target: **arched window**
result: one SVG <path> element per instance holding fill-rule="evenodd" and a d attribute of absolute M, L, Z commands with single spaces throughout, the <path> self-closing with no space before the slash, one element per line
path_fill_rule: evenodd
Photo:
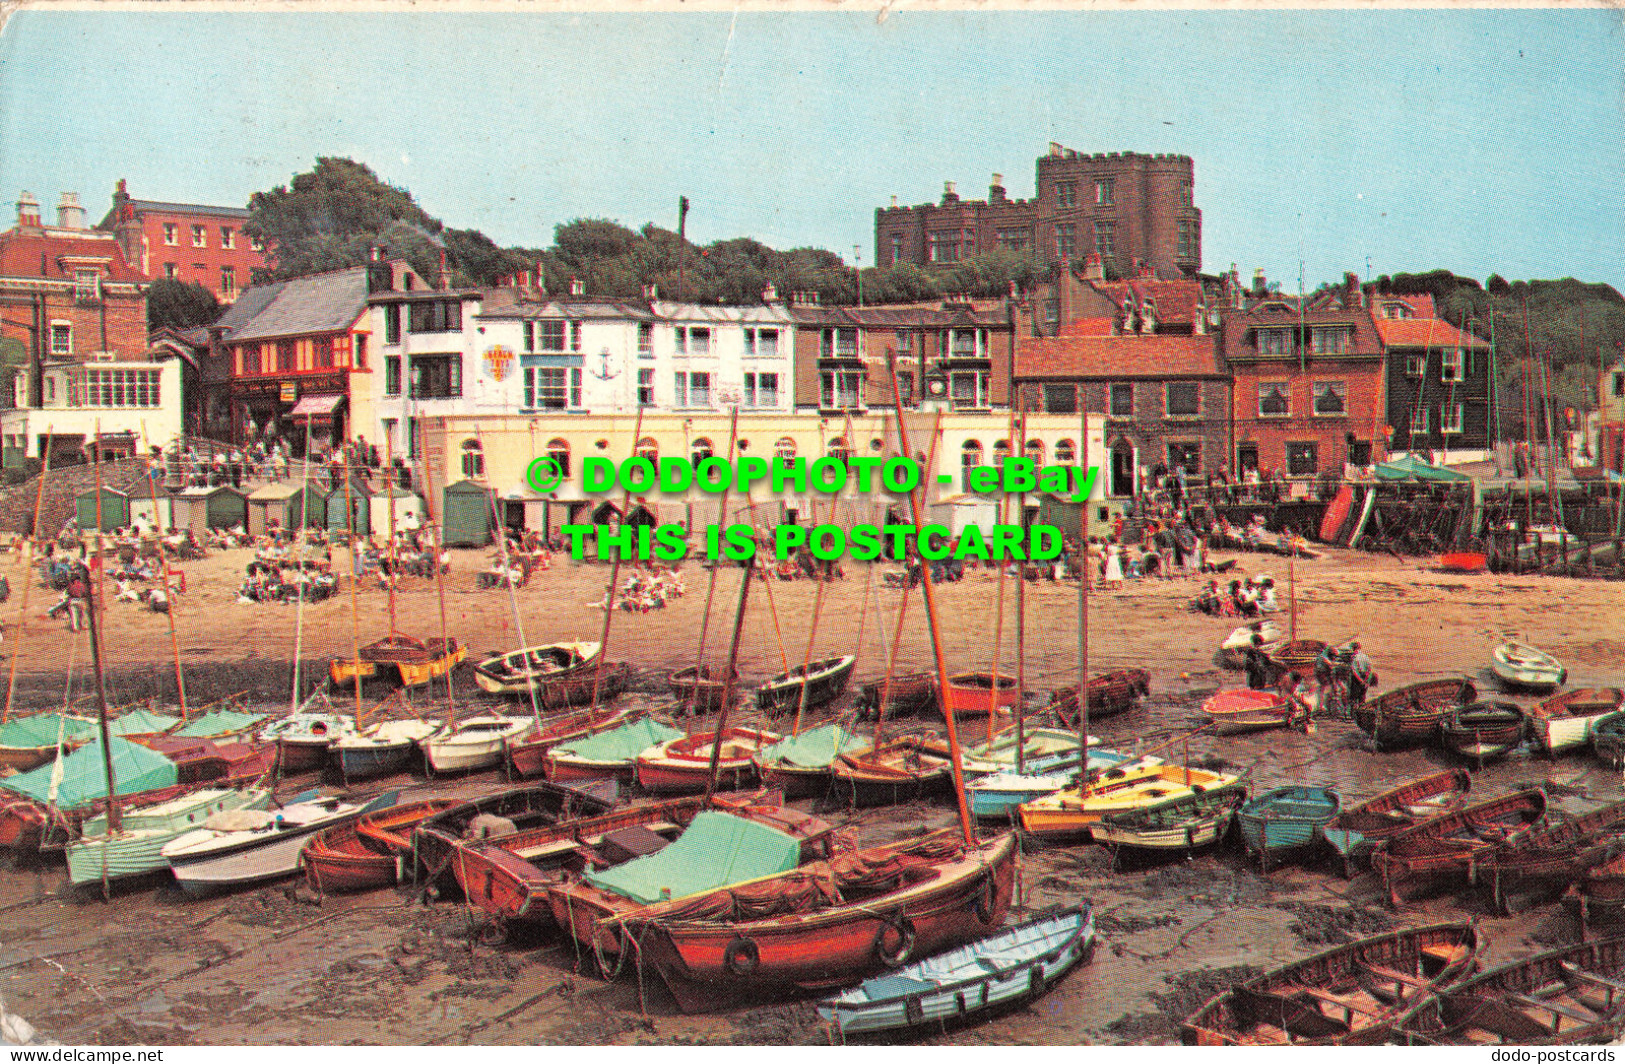
<path fill-rule="evenodd" d="M 1007 439 L 1002 439 L 995 442 L 993 449 L 993 465 L 997 468 L 1002 469 L 1004 460 L 1010 456 L 1012 451 L 1011 442 Z"/>
<path fill-rule="evenodd" d="M 1055 459 L 1057 464 L 1070 465 L 1075 462 L 1076 456 L 1073 441 L 1069 439 L 1060 439 L 1055 446 Z"/>
<path fill-rule="evenodd" d="M 1044 461 L 1044 445 L 1042 441 L 1034 439 L 1026 441 L 1025 448 L 1025 456 L 1036 465 L 1042 465 Z"/>
<path fill-rule="evenodd" d="M 568 442 L 558 437 L 547 441 L 547 456 L 556 463 L 563 477 L 567 478 L 571 475 L 570 464 L 570 448 Z"/>
<path fill-rule="evenodd" d="M 474 439 L 464 440 L 461 446 L 461 466 L 463 474 L 466 478 L 474 479 L 484 477 L 485 467 L 482 443 Z"/>
<path fill-rule="evenodd" d="M 967 477 L 970 470 L 982 464 L 983 450 L 979 441 L 972 439 L 964 442 L 962 446 L 962 474 Z M 962 486 L 968 485 L 968 479 Z"/>
<path fill-rule="evenodd" d="M 791 437 L 780 437 L 775 444 L 775 455 L 786 460 L 793 459 L 796 454 L 796 443 Z"/>
<path fill-rule="evenodd" d="M 637 443 L 635 450 L 636 456 L 646 458 L 653 462 L 658 462 L 658 445 L 652 437 L 643 437 Z"/>
<path fill-rule="evenodd" d="M 700 438 L 693 441 L 691 445 L 691 463 L 696 466 L 705 459 L 713 456 L 714 452 L 712 442 L 706 438 Z"/>
<path fill-rule="evenodd" d="M 827 448 L 828 457 L 843 461 L 848 461 L 852 455 L 851 447 L 845 437 L 835 437 L 829 441 Z"/>

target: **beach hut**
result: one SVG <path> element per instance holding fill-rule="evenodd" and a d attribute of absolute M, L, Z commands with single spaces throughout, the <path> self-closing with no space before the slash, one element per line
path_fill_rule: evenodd
<path fill-rule="evenodd" d="M 129 498 L 129 518 L 131 526 L 138 526 L 144 530 L 154 530 L 163 531 L 175 526 L 173 501 L 169 492 L 160 486 L 156 492 L 156 503 L 152 492 L 143 492 L 139 489 Z"/>
<path fill-rule="evenodd" d="M 370 529 L 377 534 L 387 536 L 391 528 L 390 510 L 394 510 L 394 528 L 397 532 L 417 529 L 427 523 L 426 508 L 422 499 L 415 493 L 396 487 L 390 487 L 377 492 L 369 498 L 369 513 Z"/>
<path fill-rule="evenodd" d="M 443 493 L 443 511 L 444 542 L 446 546 L 484 546 L 492 542 L 492 490 L 467 479 L 446 486 Z"/>
<path fill-rule="evenodd" d="M 996 501 L 977 494 L 961 493 L 947 496 L 927 506 L 928 522 L 947 527 L 953 536 L 958 536 L 968 527 L 975 525 L 987 536 L 991 535 L 995 526 L 999 523 L 998 505 Z M 1012 513 L 1008 519 L 1011 524 L 1019 522 L 1020 516 Z"/>
<path fill-rule="evenodd" d="M 247 526 L 247 498 L 242 492 L 227 486 L 197 487 L 184 489 L 173 497 L 174 527 L 191 529 L 196 534 L 207 530 Z"/>
<path fill-rule="evenodd" d="M 100 530 L 107 531 L 128 526 L 130 521 L 130 498 L 126 493 L 104 486 L 101 490 L 101 513 Z M 78 529 L 86 530 L 97 528 L 97 490 L 93 488 L 80 493 L 76 498 L 76 517 Z"/>
<path fill-rule="evenodd" d="M 326 501 L 326 520 L 328 530 L 333 533 L 344 533 L 352 529 L 358 535 L 367 536 L 371 530 L 371 501 L 373 492 L 361 478 L 351 478 L 348 496 L 343 485 L 328 494 Z"/>
<path fill-rule="evenodd" d="M 248 528 L 251 534 L 258 535 L 265 534 L 273 526 L 284 530 L 296 528 L 303 524 L 309 527 L 323 527 L 326 521 L 324 495 L 314 486 L 306 486 L 302 481 L 288 480 L 268 484 L 258 489 L 247 497 Z"/>

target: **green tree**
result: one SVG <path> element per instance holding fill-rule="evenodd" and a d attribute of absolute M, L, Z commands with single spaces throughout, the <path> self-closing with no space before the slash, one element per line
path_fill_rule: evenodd
<path fill-rule="evenodd" d="M 149 331 L 167 327 L 186 329 L 212 324 L 220 317 L 223 307 L 209 289 L 196 282 L 185 282 L 166 278 L 153 281 L 149 287 L 147 314 Z"/>

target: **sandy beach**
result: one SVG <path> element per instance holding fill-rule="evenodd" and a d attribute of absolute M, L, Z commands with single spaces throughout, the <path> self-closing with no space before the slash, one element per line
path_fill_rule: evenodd
<path fill-rule="evenodd" d="M 686 1017 L 660 987 L 628 977 L 609 985 L 586 973 L 567 938 L 481 946 L 477 919 L 459 904 L 427 905 L 406 889 L 308 903 L 277 887 L 188 902 L 173 886 L 144 882 L 113 893 L 70 892 L 60 860 L 26 859 L 0 872 L 0 996 L 49 1037 L 68 1043 L 821 1043 L 827 1038 L 808 1001 Z M 1492 962 L 1579 937 L 1578 922 L 1555 903 L 1497 918 L 1480 894 L 1441 895 L 1391 911 L 1371 875 L 1345 881 L 1328 864 L 1260 872 L 1231 850 L 1167 864 L 1118 868 L 1100 846 L 1038 848 L 1021 858 L 1018 914 L 1084 898 L 1095 904 L 1102 940 L 1095 959 L 1034 1005 L 941 1039 L 957 1043 L 1128 1043 L 1177 1041 L 1179 1019 L 1233 979 L 1367 933 L 1446 919 L 1480 918 Z M 1489 651 L 1504 636 L 1518 635 L 1563 659 L 1572 686 L 1625 684 L 1625 584 L 1439 573 L 1415 560 L 1333 551 L 1294 566 L 1298 635 L 1332 641 L 1359 638 L 1380 675 L 1380 690 L 1431 677 L 1466 675 L 1490 692 Z M 1146 581 L 1090 595 L 1090 670 L 1137 665 L 1152 671 L 1152 694 L 1142 709 L 1099 722 L 1106 745 L 1145 750 L 1194 726 L 1202 698 L 1242 680 L 1214 664 L 1214 649 L 1235 624 L 1186 610 L 1197 580 Z M 188 563 L 177 623 L 192 704 L 246 689 L 258 703 L 286 705 L 296 608 L 236 602 L 248 550 Z M 846 579 L 827 585 L 813 630 L 818 585 L 803 581 L 754 584 L 740 654 L 741 673 L 756 681 L 812 655 L 859 651 L 856 683 L 883 673 L 900 593 L 849 563 Z M 1375 754 L 1349 721 L 1320 718 L 1312 735 L 1281 731 L 1191 739 L 1190 758 L 1250 772 L 1255 790 L 1291 781 L 1331 784 L 1348 804 L 1452 761 L 1438 749 Z M 695 661 L 710 571 L 689 563 L 686 595 L 656 612 L 614 614 L 609 655 L 637 666 L 634 700 L 658 702 L 667 670 Z M 565 563 L 538 576 L 516 596 L 525 643 L 598 638 L 607 566 Z M 168 627 L 162 616 L 114 602 L 105 621 L 111 700 L 128 703 L 174 686 Z M 20 708 L 61 705 L 71 661 L 74 702 L 90 691 L 87 645 L 41 615 L 56 595 L 34 586 L 18 670 Z M 1033 704 L 1077 674 L 1075 584 L 1027 584 L 1026 674 Z M 1474 793 L 1495 794 L 1520 782 L 1549 781 L 1554 805 L 1567 810 L 1622 796 L 1621 778 L 1585 752 L 1550 763 L 1521 751 L 1474 774 Z M 447 628 L 477 655 L 521 643 L 508 594 L 474 587 L 486 553 L 458 551 L 445 593 Z M 993 660 L 997 577 L 988 570 L 938 588 L 943 643 L 951 669 L 987 669 Z M 350 650 L 356 632 L 347 585 L 333 600 L 305 607 L 300 638 L 307 670 Z M 952 821 L 952 808 L 945 804 L 824 813 L 870 843 Z M 439 597 L 431 580 L 412 580 L 397 597 L 398 628 L 422 637 L 440 635 Z M 722 658 L 737 596 L 739 569 L 721 572 L 707 633 L 707 661 Z M 898 670 L 929 666 L 929 638 L 917 595 L 906 620 Z M 375 585 L 362 588 L 356 606 L 362 643 L 389 631 L 388 596 Z M 1287 558 L 1224 553 L 1249 574 L 1270 573 L 1287 599 Z M 13 558 L 4 649 L 16 654 L 23 571 Z M 1007 583 L 1000 667 L 1014 670 L 1014 585 Z M 482 773 L 450 784 L 460 794 L 500 788 L 500 774 Z M 439 687 L 417 704 L 441 712 L 446 701 Z M 404 776 L 385 783 L 425 792 L 427 784 Z"/>

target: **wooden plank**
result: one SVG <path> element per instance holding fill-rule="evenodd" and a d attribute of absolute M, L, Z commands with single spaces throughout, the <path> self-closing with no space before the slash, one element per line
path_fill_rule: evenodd
<path fill-rule="evenodd" d="M 1625 994 L 1625 984 L 1608 978 L 1579 967 L 1568 961 L 1562 961 L 1559 966 L 1565 974 L 1577 980 L 1589 983 L 1597 987 L 1618 993 Z"/>
<path fill-rule="evenodd" d="M 1594 1014 L 1554 1002 L 1515 993 L 1507 993 L 1507 1000 L 1521 1006 L 1547 1010 L 1555 1016 L 1560 1016 L 1584 1025 L 1592 1025 L 1599 1022 L 1599 1017 Z"/>
<path fill-rule="evenodd" d="M 1400 984 L 1421 987 L 1428 985 L 1429 981 L 1416 975 L 1404 973 L 1384 966 L 1362 960 L 1357 962 L 1363 969 L 1378 977 L 1390 980 Z"/>

